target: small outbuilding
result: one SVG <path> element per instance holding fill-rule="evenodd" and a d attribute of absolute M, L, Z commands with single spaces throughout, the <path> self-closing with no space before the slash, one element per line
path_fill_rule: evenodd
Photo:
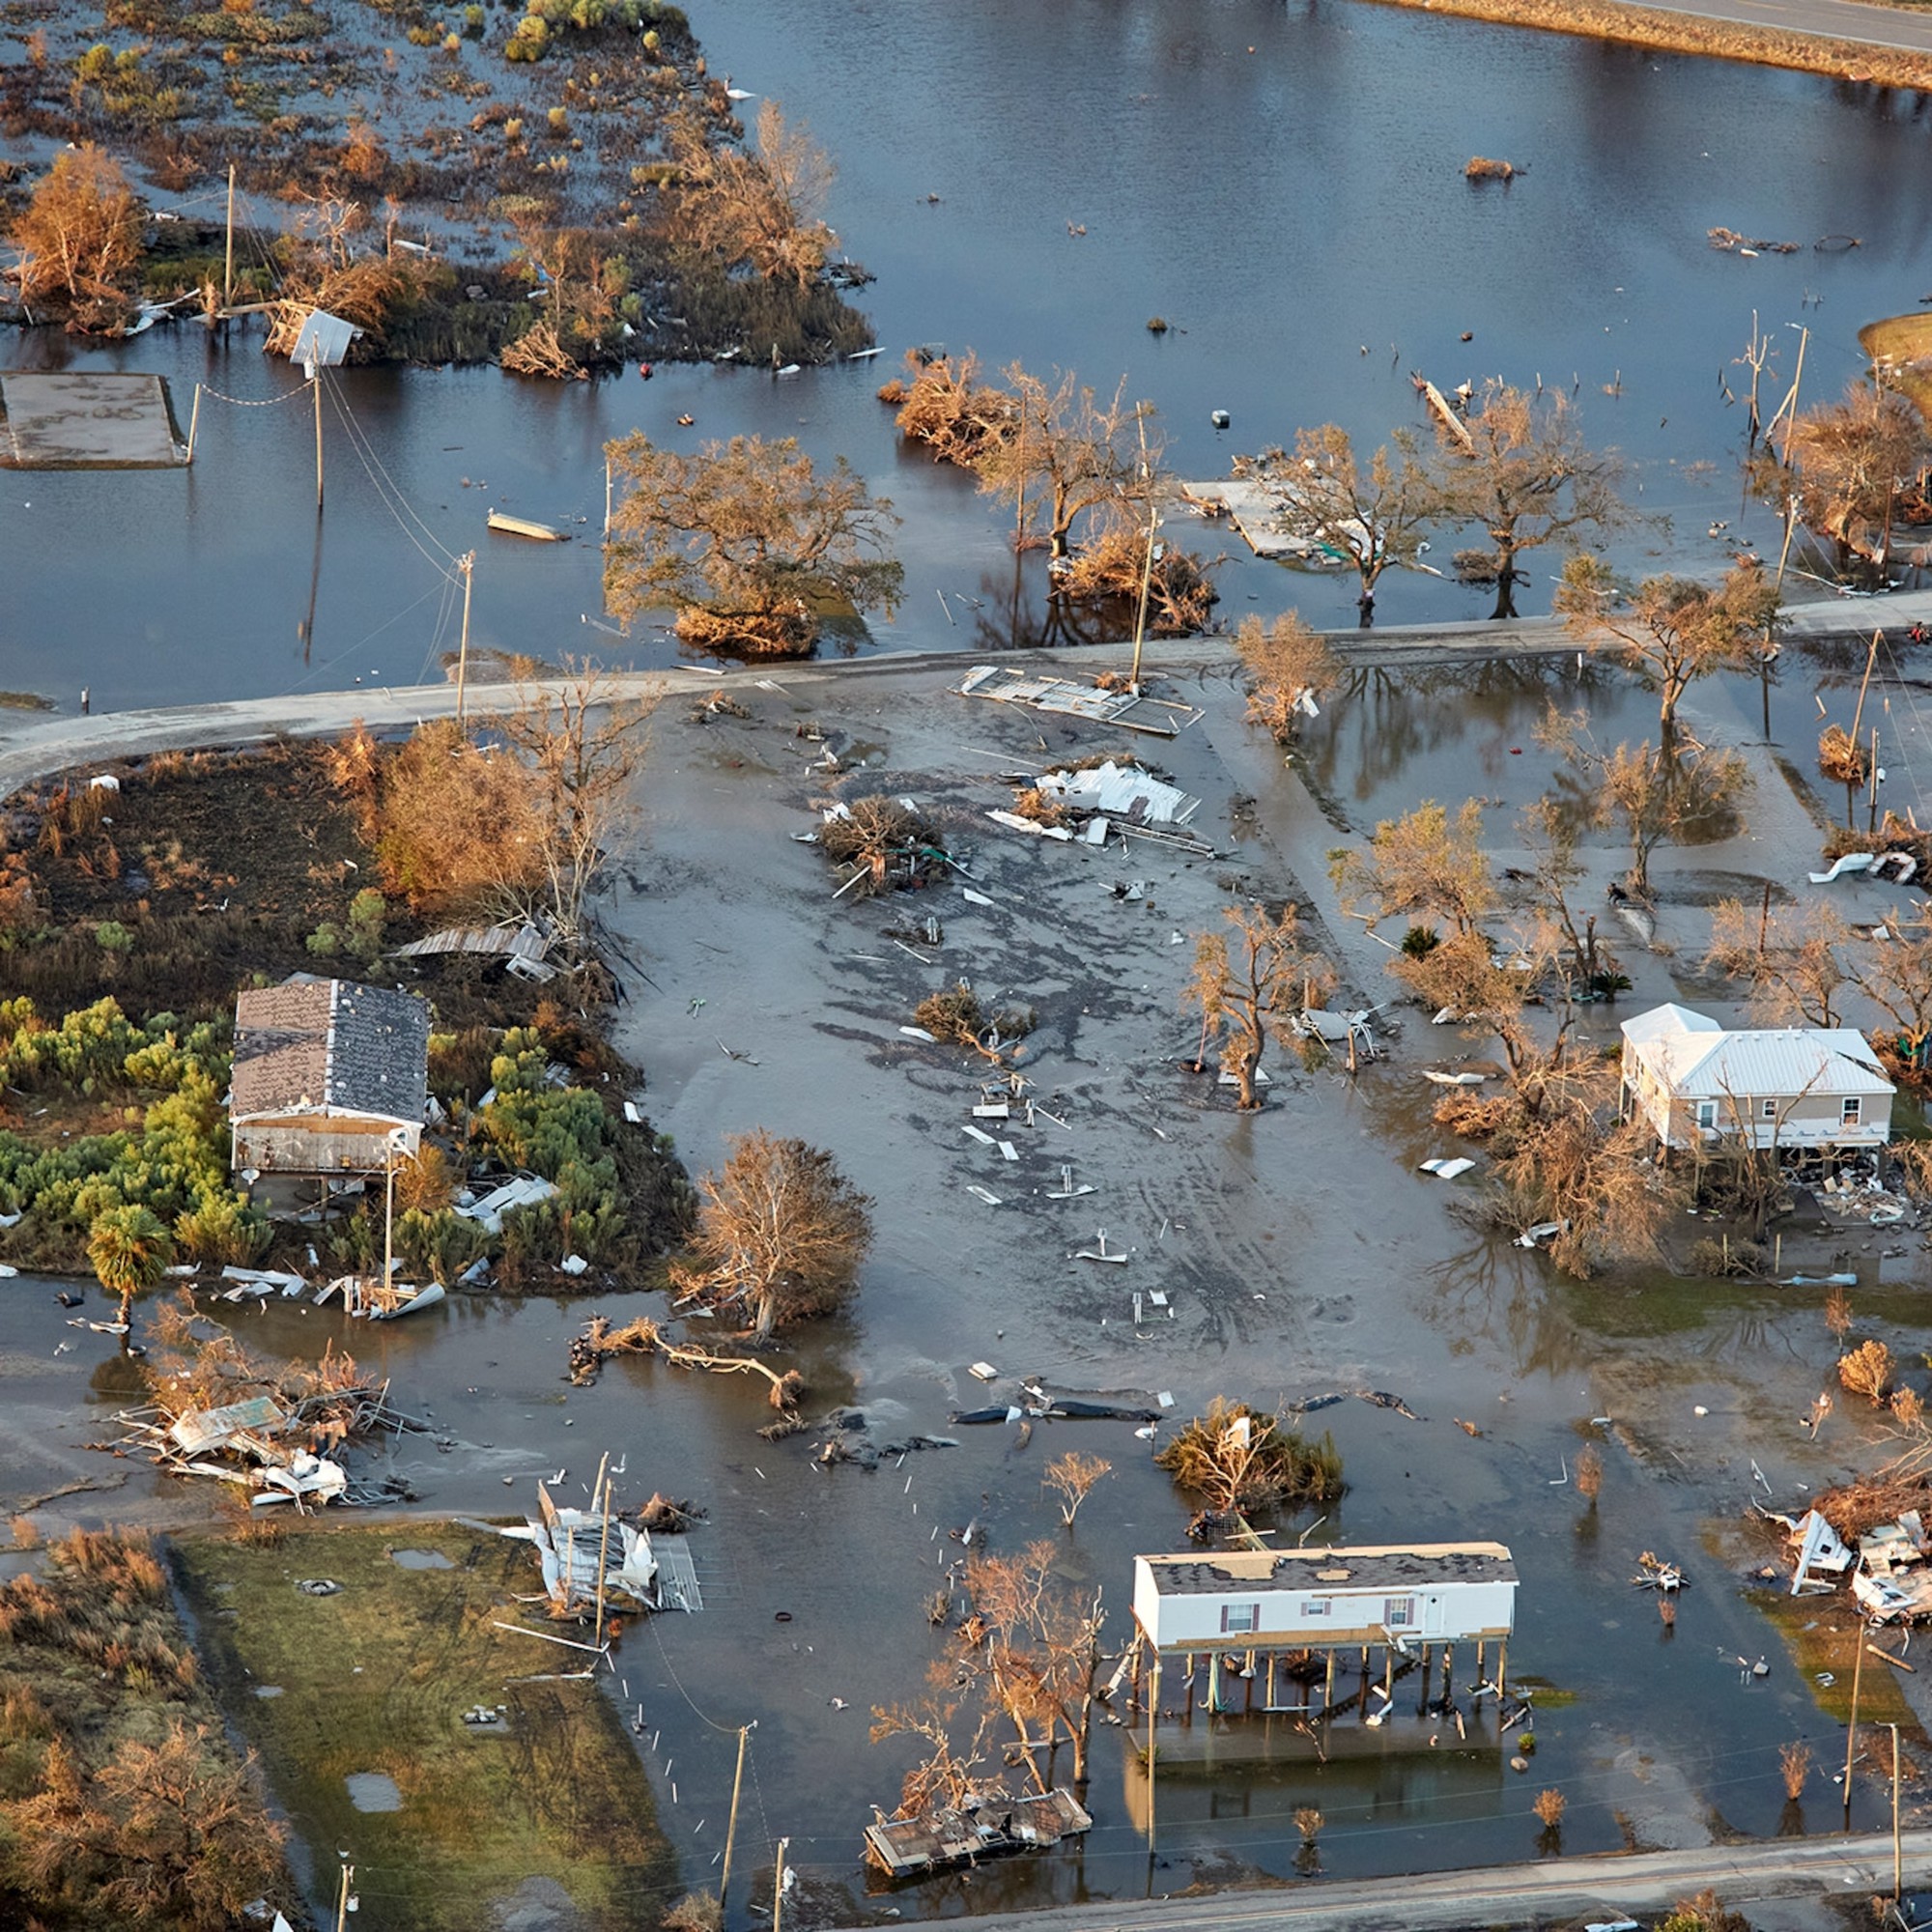
<path fill-rule="evenodd" d="M 275 987 L 244 991 L 238 997 L 231 1098 L 232 1168 L 239 1173 L 329 1179 L 380 1174 L 393 1156 L 412 1156 L 418 1150 L 428 1103 L 427 1061 L 430 1015 L 426 1003 L 411 994 L 300 974 Z"/>
<path fill-rule="evenodd" d="M 1884 1147 L 1889 1141 L 1894 1089 L 1864 1035 L 1853 1029 L 1795 1028 L 1726 1030 L 1712 1018 L 1670 1003 L 1623 1022 L 1622 1110 L 1626 1118 L 1643 1118 L 1666 1148 L 1683 1149 L 1722 1139 L 1743 1140 L 1757 1150 L 1839 1151 Z"/>

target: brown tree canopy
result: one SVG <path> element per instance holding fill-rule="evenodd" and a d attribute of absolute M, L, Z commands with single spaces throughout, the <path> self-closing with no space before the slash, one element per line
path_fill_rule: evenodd
<path fill-rule="evenodd" d="M 1567 563 L 1554 604 L 1574 634 L 1594 648 L 1610 654 L 1660 694 L 1660 720 L 1664 733 L 1673 729 L 1680 701 L 1691 681 L 1719 671 L 1751 668 L 1768 652 L 1781 600 L 1776 585 L 1754 562 L 1738 563 L 1717 587 L 1671 576 L 1650 578 L 1629 591 L 1599 556 L 1577 555 Z"/>
<path fill-rule="evenodd" d="M 760 105 L 756 125 L 757 153 L 709 141 L 701 126 L 688 122 L 674 134 L 672 148 L 679 174 L 678 211 L 687 238 L 731 266 L 745 265 L 762 276 L 809 287 L 821 275 L 835 236 L 821 215 L 835 175 L 831 163 L 803 124 L 788 125 L 778 101 L 769 99 Z"/>
<path fill-rule="evenodd" d="M 1055 560 L 1068 556 L 1075 524 L 1084 516 L 1124 497 L 1146 496 L 1141 471 L 1158 465 L 1159 445 L 1147 443 L 1145 430 L 1153 413 L 1151 403 L 1126 404 L 1123 384 L 1109 403 L 1097 402 L 1094 391 L 1059 371 L 1050 383 L 1013 362 L 1004 373 L 1008 393 L 1013 398 L 1015 420 L 1007 435 L 988 442 L 976 466 L 982 490 L 1024 505 L 1029 525 L 1041 530 Z M 1133 520 L 1145 530 L 1145 512 Z"/>
<path fill-rule="evenodd" d="M 1197 934 L 1192 974 L 1180 993 L 1181 1006 L 1202 1011 L 1202 1058 L 1211 1034 L 1222 1037 L 1220 1065 L 1235 1075 L 1240 1110 L 1251 1111 L 1261 1106 L 1257 1075 L 1265 1044 L 1292 1038 L 1292 1019 L 1306 1008 L 1321 1006 L 1335 981 L 1332 967 L 1301 939 L 1296 906 L 1291 903 L 1272 916 L 1260 904 L 1227 907 L 1224 916 L 1232 931 Z"/>
<path fill-rule="evenodd" d="M 1248 719 L 1266 727 L 1280 745 L 1292 742 L 1314 701 L 1335 686 L 1341 669 L 1325 639 L 1291 610 L 1264 627 L 1259 615 L 1246 617 L 1236 632 L 1235 646 L 1248 679 Z"/>
<path fill-rule="evenodd" d="M 606 542 L 604 581 L 608 608 L 626 622 L 649 607 L 673 609 L 680 637 L 702 647 L 753 654 L 799 654 L 810 649 L 828 611 L 892 609 L 902 582 L 902 569 L 887 549 L 896 520 L 887 499 L 874 497 L 841 456 L 829 470 L 819 470 L 793 439 L 734 438 L 690 456 L 657 447 L 639 431 L 607 445 L 614 477 L 623 487 Z"/>
<path fill-rule="evenodd" d="M 1254 459 L 1250 468 L 1266 492 L 1277 522 L 1299 541 L 1337 557 L 1346 557 L 1357 574 L 1362 620 L 1369 621 L 1379 577 L 1390 566 L 1414 567 L 1425 536 L 1445 509 L 1440 484 L 1420 459 L 1412 434 L 1401 430 L 1362 463 L 1347 431 L 1334 423 L 1297 432 L 1293 452 L 1271 448 Z"/>
<path fill-rule="evenodd" d="M 1627 516 L 1618 492 L 1621 468 L 1613 454 L 1589 449 L 1568 398 L 1553 390 L 1538 394 L 1491 381 L 1466 419 L 1466 442 L 1442 428 L 1434 469 L 1444 521 L 1480 524 L 1491 541 L 1497 590 L 1495 618 L 1516 616 L 1515 586 L 1522 578 L 1518 562 L 1524 552 L 1550 545 L 1571 546 L 1617 526 Z"/>
<path fill-rule="evenodd" d="M 75 324 L 85 328 L 113 327 L 126 312 L 140 253 L 141 222 L 139 208 L 120 164 L 99 147 L 88 144 L 61 153 L 9 230 L 9 239 L 20 252 L 19 286 L 23 301 L 58 300 L 71 307 Z"/>
<path fill-rule="evenodd" d="M 1331 873 L 1343 894 L 1345 908 L 1351 911 L 1364 899 L 1371 906 L 1370 923 L 1397 916 L 1444 918 L 1458 932 L 1471 932 L 1499 903 L 1490 857 L 1482 844 L 1482 806 L 1470 798 L 1451 816 L 1443 806 L 1431 799 L 1398 819 L 1378 822 L 1367 852 L 1349 847 L 1331 856 Z"/>
<path fill-rule="evenodd" d="M 1857 382 L 1840 401 L 1823 404 L 1797 416 L 1788 429 L 1782 453 L 1785 473 L 1775 465 L 1759 469 L 1767 493 L 1780 501 L 1794 480 L 1793 508 L 1805 526 L 1833 543 L 1841 568 L 1860 558 L 1882 564 L 1888 554 L 1900 490 L 1919 478 L 1932 459 L 1925 424 L 1914 405 L 1896 391 Z"/>
<path fill-rule="evenodd" d="M 673 1264 L 670 1274 L 679 1298 L 743 1318 L 762 1337 L 783 1324 L 830 1312 L 851 1295 L 871 1239 L 870 1201 L 844 1177 L 832 1154 L 796 1138 L 781 1138 L 761 1129 L 727 1139 L 728 1157 L 721 1171 L 701 1178 L 697 1226 L 689 1260 Z"/>

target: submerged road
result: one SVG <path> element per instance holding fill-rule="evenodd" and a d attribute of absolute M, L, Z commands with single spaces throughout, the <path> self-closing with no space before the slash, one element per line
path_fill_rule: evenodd
<path fill-rule="evenodd" d="M 1025 1932 L 1297 1932 L 1306 1927 L 1328 1932 L 1457 1932 L 1465 1927 L 1509 1927 L 1586 1915 L 1601 1920 L 1663 1909 L 1709 1887 L 1733 1909 L 1770 1898 L 1825 1897 L 1857 1902 L 1892 1891 L 1892 1844 L 1888 1833 L 1829 1838 L 1781 1838 L 1740 1846 L 1542 1861 L 1536 1863 L 1350 1882 L 1304 1881 L 1270 1889 L 1098 1903 L 972 1918 L 975 1932 L 1006 1927 Z M 1903 1833 L 1904 1878 L 1909 1889 L 1932 1876 L 1932 1829 Z M 895 1922 L 895 1932 L 959 1932 L 960 1918 Z"/>
<path fill-rule="evenodd" d="M 375 731 L 390 731 L 456 713 L 456 687 L 446 682 L 423 686 L 377 687 L 69 716 L 0 710 L 0 800 L 44 778 L 96 763 L 175 750 L 214 749 L 271 739 L 340 734 L 359 721 Z M 1436 667 L 1473 660 L 1569 655 L 1579 648 L 1559 618 L 1541 618 L 1329 631 L 1327 640 L 1344 664 L 1399 669 Z M 951 650 L 883 654 L 862 660 L 757 664 L 722 672 L 687 667 L 608 674 L 601 683 L 611 699 L 687 696 L 760 683 L 821 684 L 922 668 L 962 675 L 975 659 Z M 1932 625 L 1932 591 L 1869 599 L 1831 598 L 1790 608 L 1783 628 L 1790 637 L 1867 637 L 1876 624 L 1897 639 L 1914 621 Z M 1149 642 L 1145 659 L 1149 675 L 1225 668 L 1234 663 L 1233 640 L 1225 635 Z M 1030 670 L 1080 680 L 1128 664 L 1129 647 L 1124 642 L 1060 653 L 990 653 Z M 524 685 L 469 685 L 467 708 L 478 718 L 508 708 L 524 694 L 567 690 L 566 679 Z"/>

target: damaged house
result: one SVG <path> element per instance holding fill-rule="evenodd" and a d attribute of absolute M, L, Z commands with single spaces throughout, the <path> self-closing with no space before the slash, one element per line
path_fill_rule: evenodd
<path fill-rule="evenodd" d="M 284 1177 L 322 1183 L 381 1173 L 390 1158 L 416 1154 L 428 1106 L 427 1065 L 430 1013 L 426 1003 L 411 994 L 299 974 L 276 987 L 242 991 L 237 999 L 231 1105 L 234 1172 L 249 1177 Z"/>
<path fill-rule="evenodd" d="M 1683 1149 L 1722 1139 L 1745 1140 L 1754 1149 L 1814 1151 L 1883 1148 L 1889 1141 L 1893 1089 L 1865 1037 L 1855 1030 L 1800 1027 L 1729 1031 L 1707 1016 L 1668 1003 L 1623 1022 L 1624 1042 L 1621 1109 L 1624 1118 L 1644 1119 L 1666 1149 Z"/>

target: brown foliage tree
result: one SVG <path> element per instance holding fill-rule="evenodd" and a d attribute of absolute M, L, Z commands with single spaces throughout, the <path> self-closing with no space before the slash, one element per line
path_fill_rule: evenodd
<path fill-rule="evenodd" d="M 1256 1076 L 1265 1044 L 1292 1037 L 1291 1019 L 1305 1008 L 1321 1006 L 1335 980 L 1331 967 L 1301 941 L 1296 908 L 1289 903 L 1274 917 L 1258 904 L 1225 910 L 1234 936 L 1213 932 L 1196 935 L 1194 969 L 1180 996 L 1183 1007 L 1199 1007 L 1203 1016 L 1203 1054 L 1209 1030 L 1225 1035 L 1220 1064 L 1236 1076 L 1239 1109 L 1250 1112 L 1261 1106 Z"/>
<path fill-rule="evenodd" d="M 1155 1454 L 1155 1464 L 1168 1470 L 1181 1488 L 1201 1497 L 1210 1509 L 1222 1512 L 1244 1512 L 1330 1501 L 1343 1493 L 1342 1461 L 1329 1435 L 1311 1445 L 1280 1414 L 1261 1411 L 1243 1403 L 1216 1396 L 1205 1415 L 1194 1418 Z"/>
<path fill-rule="evenodd" d="M 1358 606 L 1364 625 L 1371 621 L 1378 581 L 1389 566 L 1414 567 L 1424 536 L 1439 518 L 1445 505 L 1438 484 L 1419 458 L 1414 439 L 1407 431 L 1396 431 L 1389 445 L 1378 446 L 1365 465 L 1357 458 L 1349 432 L 1334 424 L 1297 431 L 1293 454 L 1278 448 L 1263 451 L 1249 466 L 1267 495 L 1276 522 L 1300 543 L 1349 561 L 1359 577 Z"/>
<path fill-rule="evenodd" d="M 1499 903 L 1490 858 L 1482 843 L 1482 807 L 1471 798 L 1459 808 L 1453 821 L 1443 806 L 1431 799 L 1401 818 L 1378 822 L 1368 850 L 1346 849 L 1331 855 L 1331 874 L 1343 895 L 1345 909 L 1352 913 L 1364 899 L 1372 907 L 1369 923 L 1398 916 L 1442 918 L 1459 933 L 1472 933 Z"/>
<path fill-rule="evenodd" d="M 9 239 L 20 252 L 19 288 L 23 302 L 56 299 L 71 307 L 75 326 L 88 330 L 115 326 L 127 311 L 130 287 L 140 257 L 141 216 L 121 165 L 99 148 L 89 144 L 60 154 L 10 228 Z"/>
<path fill-rule="evenodd" d="M 757 153 L 709 141 L 699 124 L 687 121 L 672 135 L 672 154 L 679 172 L 678 215 L 687 239 L 719 256 L 727 267 L 746 265 L 764 277 L 810 288 L 822 273 L 834 237 L 821 213 L 835 175 L 831 163 L 803 124 L 788 124 L 779 103 L 769 99 L 760 105 L 756 125 Z"/>
<path fill-rule="evenodd" d="M 1837 1366 L 1841 1385 L 1850 1392 L 1864 1395 L 1875 1407 L 1882 1406 L 1890 1382 L 1894 1365 L 1890 1352 L 1883 1342 L 1874 1339 L 1867 1341 L 1841 1356 Z"/>
<path fill-rule="evenodd" d="M 1235 646 L 1248 679 L 1248 719 L 1266 727 L 1279 745 L 1293 743 L 1307 706 L 1336 685 L 1340 668 L 1324 638 L 1291 610 L 1265 628 L 1258 615 L 1245 618 L 1236 632 Z"/>
<path fill-rule="evenodd" d="M 252 1787 L 253 1760 L 237 1765 L 205 1726 L 175 1721 L 157 1743 L 124 1742 L 114 1758 L 90 1778 L 61 1741 L 49 1745 L 39 1791 L 11 1808 L 20 1845 L 19 1861 L 31 1894 L 48 1902 L 105 1910 L 118 1924 L 180 1926 L 185 1932 L 215 1932 L 238 1922 L 244 1907 L 279 1878 L 284 1829 L 265 1814 Z"/>
<path fill-rule="evenodd" d="M 1765 472 L 1773 492 L 1781 497 L 1795 479 L 1794 508 L 1807 528 L 1832 542 L 1841 570 L 1857 559 L 1882 564 L 1889 552 L 1899 491 L 1922 471 L 1928 460 L 1927 430 L 1916 408 L 1900 393 L 1861 382 L 1852 384 L 1841 401 L 1820 405 L 1797 416 L 1788 429 L 1782 452 L 1784 470 L 1771 465 Z"/>
<path fill-rule="evenodd" d="M 1444 520 L 1481 524 L 1492 547 L 1497 595 L 1494 618 L 1516 617 L 1515 587 L 1521 579 L 1519 560 L 1524 552 L 1553 544 L 1567 546 L 1618 526 L 1625 517 L 1618 492 L 1620 467 L 1614 456 L 1588 449 L 1567 397 L 1552 391 L 1540 396 L 1492 381 L 1465 420 L 1467 442 L 1441 428 L 1435 472 Z"/>
<path fill-rule="evenodd" d="M 1706 963 L 1749 986 L 1753 1015 L 1771 1026 L 1797 1024 L 1832 1030 L 1841 1025 L 1840 995 L 1848 977 L 1838 950 L 1854 936 L 1840 916 L 1828 904 L 1809 902 L 1803 911 L 1753 912 L 1737 899 L 1726 899 L 1715 906 Z"/>
<path fill-rule="evenodd" d="M 847 1181 L 830 1153 L 761 1129 L 727 1139 L 728 1156 L 722 1170 L 699 1180 L 700 1204 L 689 1260 L 673 1264 L 670 1272 L 679 1298 L 743 1317 L 761 1338 L 783 1324 L 831 1311 L 850 1296 L 871 1239 L 870 1200 Z"/>
<path fill-rule="evenodd" d="M 1674 729 L 1678 706 L 1690 682 L 1717 672 L 1748 668 L 1760 662 L 1770 648 L 1780 599 L 1777 589 L 1755 563 L 1738 563 L 1716 589 L 1690 580 L 1666 576 L 1648 579 L 1629 592 L 1601 558 L 1585 554 L 1573 557 L 1566 566 L 1554 602 L 1574 635 L 1596 650 L 1608 653 L 1660 694 L 1660 726 L 1666 739 Z"/>
<path fill-rule="evenodd" d="M 897 381 L 881 390 L 881 398 L 897 406 L 896 424 L 903 435 L 927 446 L 938 461 L 977 469 L 995 447 L 1015 432 L 1019 406 L 1009 392 L 980 379 L 977 358 L 969 352 L 956 359 L 910 351 L 906 361 L 914 373 L 910 384 Z"/>
<path fill-rule="evenodd" d="M 695 457 L 659 448 L 636 432 L 607 446 L 614 476 L 624 485 L 605 546 L 605 594 L 611 611 L 625 623 L 646 608 L 673 608 L 680 636 L 693 645 L 756 655 L 804 653 L 815 643 L 823 612 L 845 606 L 859 612 L 894 606 L 902 581 L 901 567 L 888 553 L 889 530 L 897 523 L 887 500 L 873 497 L 843 458 L 822 472 L 791 439 L 771 442 L 752 436 L 707 445 Z"/>
<path fill-rule="evenodd" d="M 1072 529 L 1081 517 L 1134 493 L 1143 469 L 1157 463 L 1158 447 L 1147 449 L 1145 465 L 1130 438 L 1138 431 L 1143 439 L 1153 411 L 1150 403 L 1125 404 L 1123 384 L 1109 403 L 1097 403 L 1093 389 L 1079 385 L 1072 375 L 1058 373 L 1051 384 L 1014 363 L 1004 372 L 1016 418 L 1009 433 L 988 443 L 977 467 L 982 490 L 1024 505 L 1044 535 L 1054 560 L 1065 560 L 1072 547 Z M 1144 533 L 1145 515 L 1134 520 Z"/>

